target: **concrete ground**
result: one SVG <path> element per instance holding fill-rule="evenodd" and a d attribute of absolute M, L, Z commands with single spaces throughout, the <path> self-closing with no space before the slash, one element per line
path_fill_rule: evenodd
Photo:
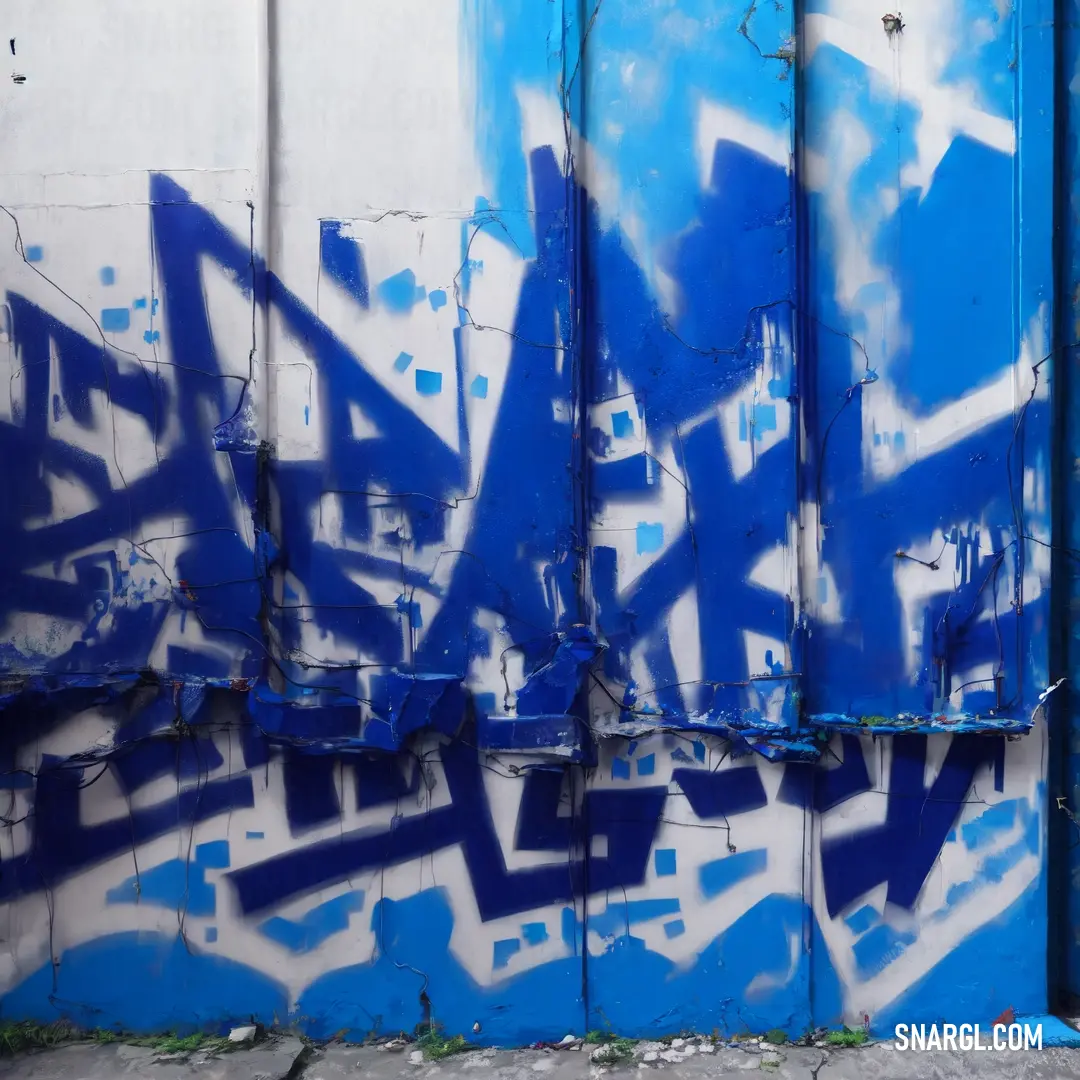
<path fill-rule="evenodd" d="M 847 1048 L 811 1046 L 717 1045 L 702 1039 L 677 1040 L 670 1044 L 638 1042 L 623 1059 L 607 1065 L 601 1060 L 606 1052 L 578 1044 L 566 1049 L 484 1050 L 462 1052 L 438 1061 L 427 1061 L 410 1044 L 394 1048 L 336 1044 L 312 1048 L 291 1037 L 271 1037 L 250 1047 L 216 1056 L 197 1051 L 187 1055 L 163 1055 L 149 1048 L 119 1044 L 77 1043 L 0 1060 L 0 1076 L 7 1080 L 339 1080 L 363 1077 L 367 1080 L 629 1080 L 655 1070 L 668 1073 L 668 1080 L 716 1080 L 762 1073 L 777 1080 L 947 1080 L 974 1077 L 1008 1080 L 1080 1080 L 1080 1049 L 1053 1047 L 1039 1051 L 901 1052 L 886 1043 Z"/>

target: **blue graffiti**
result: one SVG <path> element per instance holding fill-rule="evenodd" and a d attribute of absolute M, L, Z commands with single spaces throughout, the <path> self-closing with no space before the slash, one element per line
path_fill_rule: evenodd
<path fill-rule="evenodd" d="M 1016 163 L 1012 155 L 961 135 L 953 140 L 925 190 L 909 187 L 879 229 L 881 191 L 894 189 L 898 170 L 918 161 L 918 108 L 906 100 L 886 104 L 872 93 L 862 62 L 827 44 L 814 53 L 807 78 L 815 90 L 806 104 L 806 147 L 828 158 L 834 129 L 836 86 L 851 88 L 846 105 L 865 127 L 872 149 L 843 192 L 844 207 L 859 225 L 874 223 L 873 262 L 881 267 L 880 283 L 867 286 L 845 307 L 838 298 L 837 271 L 848 236 L 837 232 L 821 194 L 802 192 L 799 209 L 815 231 L 813 274 L 805 301 L 812 363 L 802 365 L 801 392 L 807 437 L 800 485 L 818 500 L 822 527 L 820 557 L 831 568 L 843 613 L 842 621 L 807 618 L 804 650 L 806 713 L 811 724 L 845 726 L 865 717 L 912 718 L 947 731 L 955 719 L 983 730 L 1029 727 L 1036 694 L 1046 683 L 1046 646 L 1039 629 L 1048 620 L 1047 590 L 1030 597 L 1024 583 L 1029 547 L 1023 479 L 1025 463 L 1044 469 L 1051 410 L 1038 397 L 933 451 L 919 453 L 891 478 L 868 478 L 863 449 L 867 409 L 880 384 L 875 365 L 887 357 L 889 384 L 916 425 L 960 397 L 999 378 L 1016 362 L 1020 347 L 1009 313 L 1015 309 L 1014 279 L 1000 270 L 1016 259 L 1011 220 Z M 925 560 L 935 586 L 914 620 L 922 642 L 916 679 L 908 672 L 906 620 L 896 583 L 896 569 L 914 543 L 940 548 Z M 884 281 L 892 281 L 907 337 L 886 340 Z M 913 431 L 876 432 L 876 444 L 907 456 Z M 993 674 L 968 686 L 969 672 L 988 667 Z M 853 374 L 853 353 L 864 370 Z M 964 44 L 963 64 L 972 61 Z"/>
<path fill-rule="evenodd" d="M 574 818 L 559 815 L 562 773 L 532 770 L 527 774 L 518 825 L 518 849 L 567 853 L 557 864 L 516 871 L 507 869 L 486 796 L 476 752 L 464 741 L 442 746 L 440 756 L 451 798 L 450 804 L 417 814 L 396 817 L 388 831 L 357 830 L 232 871 L 228 876 L 243 912 L 250 914 L 369 869 L 400 864 L 460 843 L 481 919 L 488 920 L 554 903 L 569 902 L 586 888 L 595 893 L 643 882 L 667 793 L 664 787 L 638 788 L 631 791 L 590 790 L 585 794 L 583 814 Z M 607 855 L 590 858 L 588 883 L 583 882 L 583 860 L 569 852 L 599 835 L 607 838 Z"/>
<path fill-rule="evenodd" d="M 931 715 L 947 703 L 957 673 L 993 660 L 996 685 L 965 695 L 985 725 L 1026 722 L 1019 708 L 1032 681 L 1019 660 L 1022 627 L 1017 613 L 980 617 L 1000 600 L 999 579 L 1022 568 L 1022 544 L 948 531 L 959 584 L 947 579 L 926 607 L 924 677 L 902 690 L 901 607 L 892 575 L 900 525 L 883 507 L 905 505 L 901 536 L 929 537 L 951 521 L 1011 516 L 1007 469 L 1022 467 L 1008 417 L 868 488 L 859 482 L 863 385 L 847 395 L 837 423 L 824 423 L 823 408 L 842 376 L 841 337 L 823 333 L 806 403 L 812 431 L 829 430 L 828 446 L 810 447 L 805 475 L 824 469 L 825 548 L 850 620 L 875 629 L 854 640 L 830 624 L 799 626 L 793 600 L 752 583 L 749 572 L 766 551 L 786 543 L 798 476 L 789 439 L 757 451 L 752 472 L 736 480 L 717 424 L 682 427 L 766 366 L 771 395 L 781 401 L 795 392 L 788 358 L 764 346 L 762 320 L 792 333 L 792 180 L 784 168 L 736 144 L 719 142 L 698 219 L 671 256 L 669 269 L 687 304 L 675 325 L 661 312 L 617 231 L 602 229 L 594 206 L 585 216 L 592 271 L 583 293 L 591 314 L 579 343 L 557 341 L 551 327 L 572 325 L 566 284 L 570 252 L 566 183 L 550 146 L 531 155 L 536 256 L 528 263 L 514 323 L 511 360 L 482 481 L 475 493 L 458 327 L 456 389 L 460 450 L 454 452 L 370 373 L 364 363 L 265 266 L 259 256 L 167 177 L 151 178 L 152 217 L 170 354 L 186 358 L 165 378 L 106 343 L 88 340 L 17 294 L 9 297 L 26 405 L 0 432 L 6 457 L 19 464 L 0 503 L 0 521 L 12 538 L 0 558 L 8 589 L 0 613 L 34 612 L 84 623 L 82 639 L 58 653 L 27 657 L 6 646 L 2 663 L 15 674 L 31 662 L 54 674 L 144 669 L 171 606 L 200 624 L 207 646 L 167 646 L 168 676 L 228 685 L 262 676 L 249 704 L 262 729 L 276 737 L 392 749 L 422 726 L 451 733 L 460 721 L 463 695 L 451 691 L 484 648 L 472 619 L 480 608 L 498 613 L 529 678 L 549 665 L 574 624 L 594 614 L 606 651 L 602 676 L 623 720 L 774 736 L 800 727 L 799 692 L 811 720 L 826 724 L 863 715 Z M 261 447 L 248 419 L 246 380 L 223 373 L 202 296 L 202 263 L 209 258 L 253 304 L 272 306 L 317 373 L 326 456 L 318 463 L 277 461 Z M 687 494 L 687 521 L 674 535 L 646 522 L 638 547 L 657 556 L 629 588 L 621 588 L 613 548 L 591 547 L 591 597 L 582 592 L 586 518 L 612 499 L 640 496 L 656 471 L 648 450 L 609 463 L 594 455 L 587 468 L 569 423 L 551 423 L 550 401 L 575 399 L 580 356 L 591 358 L 590 395 L 594 409 L 628 381 L 649 442 L 671 443 Z M 92 427 L 91 390 L 138 419 L 156 445 L 163 414 L 177 417 L 179 433 L 153 473 L 116 487 L 107 460 L 49 435 L 50 410 Z M 416 548 L 445 543 L 449 518 L 462 498 L 473 499 L 473 524 L 444 586 L 408 564 L 401 531 L 373 533 L 373 507 L 393 507 Z M 692 585 L 697 591 L 703 675 L 691 686 L 678 680 L 666 622 L 676 600 Z M 362 248 L 335 222 L 323 222 L 322 268 L 360 304 L 368 303 Z M 75 557 L 68 579 L 42 577 L 33 568 L 118 539 L 157 573 L 169 603 L 138 596 L 129 568 L 111 551 Z M 39 467 L 80 480 L 99 500 L 95 509 L 52 524 L 27 527 L 54 510 Z M 173 579 L 157 566 L 146 524 L 179 507 L 187 521 Z M 310 623 L 369 660 L 330 665 L 304 652 L 302 631 Z M 340 497 L 346 549 L 313 537 L 308 524 L 327 493 Z M 498 726 L 500 711 L 486 710 L 493 745 L 544 746 L 561 734 Z M 792 668 L 746 655 L 747 630 L 789 643 Z M 531 716 L 562 716 L 577 707 L 560 686 L 526 710 Z M 401 587 L 399 603 L 385 606 L 355 580 L 357 573 Z M 765 717 L 746 695 L 776 689 L 785 701 L 779 720 Z M 639 688 L 629 676 L 629 655 L 641 644 L 655 687 Z M 237 496 L 254 520 L 254 547 L 234 529 Z M 386 434 L 355 436 L 350 411 L 355 405 Z M 230 492 L 221 484 L 213 457 L 227 454 L 236 483 Z M 962 174 L 990 152 L 956 144 Z M 902 207 L 934 226 L 937 202 Z M 1025 413 L 1028 427 L 1044 425 L 1045 405 L 1034 401 Z M 60 392 L 49 400 L 49 356 L 58 366 Z M 273 534 L 266 518 L 271 491 L 279 509 Z M 417 594 L 436 602 L 424 626 Z M 590 428 L 588 442 L 601 449 L 609 436 Z M 401 554 L 389 558 L 361 549 L 378 544 Z M 1046 605 L 1041 596 L 1024 609 L 1035 618 Z M 578 506 L 580 490 L 591 492 L 591 508 Z M 292 581 L 281 601 L 276 581 Z"/>
<path fill-rule="evenodd" d="M 827 910 L 835 918 L 877 885 L 887 883 L 887 902 L 912 910 L 927 877 L 968 798 L 978 768 L 991 764 L 1004 740 L 974 735 L 954 735 L 940 769 L 932 784 L 925 783 L 927 735 L 910 734 L 893 741 L 892 758 L 887 788 L 887 807 L 885 823 L 835 837 L 824 837 L 821 842 L 821 863 Z M 835 772 L 851 770 L 857 778 L 846 797 L 872 789 L 858 743 L 846 747 L 844 762 Z"/>
<path fill-rule="evenodd" d="M 669 269 L 686 305 L 675 327 L 657 305 L 642 272 L 628 254 L 617 232 L 603 230 L 594 212 L 588 236 L 595 272 L 589 283 L 591 354 L 611 360 L 599 360 L 593 381 L 595 403 L 615 394 L 620 376 L 631 385 L 652 445 L 673 444 L 687 494 L 687 524 L 628 589 L 619 590 L 615 551 L 598 543 L 591 552 L 597 620 L 608 646 L 604 674 L 625 689 L 621 696 L 624 718 L 647 713 L 668 724 L 694 713 L 719 726 L 775 731 L 774 725 L 747 706 L 743 690 L 754 676 L 742 636 L 747 629 L 794 644 L 795 616 L 793 601 L 752 583 L 749 573 L 765 551 L 787 541 L 788 520 L 796 501 L 791 443 L 784 442 L 758 453 L 753 471 L 737 480 L 717 423 L 701 423 L 683 436 L 682 426 L 736 390 L 764 365 L 776 396 L 787 397 L 791 380 L 790 358 L 763 347 L 761 317 L 789 325 L 794 295 L 792 181 L 786 169 L 739 145 L 721 141 L 715 147 L 711 188 L 699 198 L 698 225 L 680 242 Z M 703 681 L 687 686 L 678 679 L 666 626 L 673 603 L 692 585 L 697 588 Z M 610 463 L 594 459 L 592 483 L 598 513 L 607 499 L 642 496 L 652 482 L 649 448 Z M 658 690 L 645 696 L 635 690 L 628 672 L 630 651 L 641 642 Z M 783 723 L 794 728 L 799 722 L 790 697 L 796 680 L 780 676 L 775 684 L 789 690 Z M 602 451 L 607 436 L 594 428 L 591 441 Z"/>

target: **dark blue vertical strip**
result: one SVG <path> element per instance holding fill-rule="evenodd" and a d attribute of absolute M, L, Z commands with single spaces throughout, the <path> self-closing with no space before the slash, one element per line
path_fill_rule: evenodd
<path fill-rule="evenodd" d="M 1080 831 L 1059 805 L 1075 813 L 1078 808 L 1073 795 L 1080 783 L 1080 756 L 1069 751 L 1080 729 L 1080 699 L 1075 684 L 1080 671 L 1080 650 L 1074 613 L 1080 608 L 1080 576 L 1072 553 L 1080 544 L 1080 489 L 1070 464 L 1080 458 L 1080 380 L 1078 376 L 1080 325 L 1080 221 L 1080 120 L 1077 96 L 1069 91 L 1070 75 L 1080 61 L 1080 33 L 1077 0 L 1056 0 L 1055 157 L 1055 273 L 1058 302 L 1055 324 L 1054 446 L 1060 448 L 1053 456 L 1051 481 L 1054 548 L 1052 553 L 1051 636 L 1051 680 L 1067 675 L 1067 682 L 1048 702 L 1049 752 L 1048 890 L 1049 904 L 1049 1000 L 1052 1008 L 1067 1009 L 1080 999 L 1080 943 L 1076 940 L 1080 921 L 1080 892 L 1071 885 L 1080 872 Z"/>
<path fill-rule="evenodd" d="M 321 268 L 365 309 L 369 306 L 369 289 L 362 247 L 354 238 L 342 234 L 345 222 L 323 219 L 320 223 L 320 252 Z"/>

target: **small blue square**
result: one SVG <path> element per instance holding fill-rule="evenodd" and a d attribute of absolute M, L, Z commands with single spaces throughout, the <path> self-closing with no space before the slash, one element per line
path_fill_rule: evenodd
<path fill-rule="evenodd" d="M 617 413 L 613 413 L 611 419 L 613 436 L 617 438 L 626 438 L 633 437 L 634 433 L 634 425 L 629 412 L 624 410 Z"/>
<path fill-rule="evenodd" d="M 445 291 L 440 289 L 436 289 L 431 291 L 428 295 L 428 300 L 433 311 L 437 311 L 447 304 L 447 299 Z"/>
<path fill-rule="evenodd" d="M 631 775 L 630 768 L 630 762 L 624 759 L 616 757 L 612 761 L 611 771 L 613 779 L 624 779 L 629 780 Z"/>
<path fill-rule="evenodd" d="M 507 967 L 511 958 L 519 952 L 521 948 L 520 939 L 502 939 L 494 942 L 493 951 L 493 970 Z"/>
<path fill-rule="evenodd" d="M 441 393 L 442 385 L 442 373 L 421 369 L 416 369 L 415 376 L 415 387 L 417 392 L 424 396 L 434 396 Z"/>
<path fill-rule="evenodd" d="M 217 840 L 206 842 L 195 847 L 195 864 L 203 867 L 223 869 L 228 868 L 230 864 L 230 848 L 228 840 Z"/>
<path fill-rule="evenodd" d="M 413 359 L 412 355 L 402 351 L 398 356 L 394 362 L 394 369 L 400 373 L 406 371 Z"/>
<path fill-rule="evenodd" d="M 531 946 L 537 945 L 547 941 L 549 937 L 545 922 L 531 922 L 522 925 L 522 935 L 527 943 Z"/>
<path fill-rule="evenodd" d="M 107 286 L 112 286 L 115 282 L 115 271 L 113 267 L 109 266 L 102 266 L 99 271 L 99 278 L 102 285 Z"/>
<path fill-rule="evenodd" d="M 488 380 L 486 376 L 477 375 L 473 380 L 470 386 L 470 392 L 471 396 L 483 399 L 486 399 L 488 391 Z"/>
<path fill-rule="evenodd" d="M 663 547 L 664 537 L 663 523 L 653 523 L 639 522 L 636 527 L 636 549 L 638 554 L 653 553 L 658 551 Z"/>
<path fill-rule="evenodd" d="M 650 776 L 654 774 L 655 770 L 655 754 L 651 754 L 641 757 L 637 762 L 637 770 L 639 776 Z"/>
<path fill-rule="evenodd" d="M 667 938 L 671 939 L 681 935 L 685 932 L 685 926 L 683 920 L 677 919 L 664 924 L 664 930 Z"/>
<path fill-rule="evenodd" d="M 205 934 L 205 939 L 207 943 L 213 943 L 217 941 L 218 937 L 218 932 L 217 927 L 206 927 Z"/>
<path fill-rule="evenodd" d="M 130 325 L 130 312 L 128 308 L 108 308 L 101 311 L 100 325 L 103 332 L 124 332 L 128 330 Z"/>
<path fill-rule="evenodd" d="M 43 247 L 39 245 L 31 245 L 25 249 L 25 256 L 27 261 L 32 263 L 43 261 Z"/>
<path fill-rule="evenodd" d="M 672 876 L 676 874 L 676 849 L 658 849 L 654 855 L 654 863 L 656 872 L 658 876 Z"/>

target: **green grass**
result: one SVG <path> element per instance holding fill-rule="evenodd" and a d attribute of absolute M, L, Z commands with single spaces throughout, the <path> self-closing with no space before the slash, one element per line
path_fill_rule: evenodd
<path fill-rule="evenodd" d="M 770 1029 L 763 1037 L 764 1041 L 777 1046 L 787 1043 L 787 1035 L 782 1029 Z"/>
<path fill-rule="evenodd" d="M 130 1045 L 147 1047 L 164 1054 L 189 1053 L 198 1050 L 216 1053 L 238 1048 L 245 1044 L 233 1044 L 226 1038 L 196 1033 L 181 1037 L 174 1033 L 151 1036 L 136 1036 L 107 1029 L 82 1030 L 66 1021 L 44 1024 L 28 1021 L 0 1023 L 0 1057 L 10 1056 L 21 1052 L 50 1049 L 63 1044 L 76 1041 L 92 1041 L 101 1044 L 124 1042 Z"/>
<path fill-rule="evenodd" d="M 852 1030 L 845 1027 L 841 1031 L 830 1031 L 826 1038 L 827 1044 L 833 1046 L 851 1047 L 861 1045 L 867 1041 L 868 1036 L 864 1030 Z"/>
<path fill-rule="evenodd" d="M 433 1026 L 417 1038 L 416 1043 L 417 1048 L 421 1050 L 426 1060 L 440 1060 L 469 1049 L 469 1045 L 461 1034 L 448 1038 L 443 1033 Z"/>
<path fill-rule="evenodd" d="M 33 1049 L 48 1049 L 76 1038 L 79 1033 L 72 1025 L 62 1021 L 49 1024 L 42 1024 L 30 1021 L 0 1023 L 0 1056 L 6 1056 Z"/>
<path fill-rule="evenodd" d="M 635 1040 L 616 1036 L 610 1032 L 594 1030 L 587 1033 L 585 1043 L 597 1046 L 594 1059 L 599 1064 L 614 1064 L 631 1057 L 636 1044 Z"/>
<path fill-rule="evenodd" d="M 172 1033 L 159 1036 L 132 1040 L 133 1044 L 150 1047 L 161 1053 L 171 1054 L 188 1053 L 204 1048 L 219 1048 L 221 1044 L 228 1041 L 218 1038 L 211 1039 L 201 1033 L 196 1033 L 183 1037 Z"/>

